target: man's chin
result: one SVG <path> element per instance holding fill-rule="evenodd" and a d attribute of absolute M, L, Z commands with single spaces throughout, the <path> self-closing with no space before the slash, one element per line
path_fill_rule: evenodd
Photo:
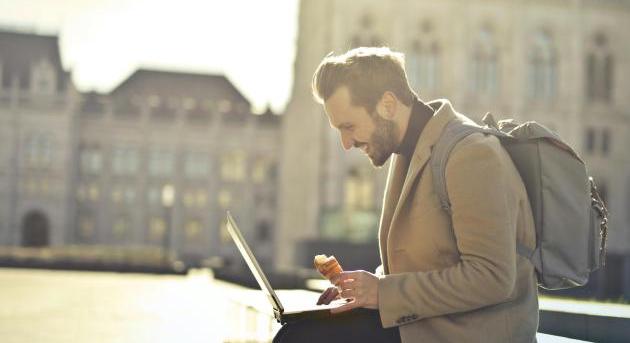
<path fill-rule="evenodd" d="M 383 166 L 387 161 L 391 155 L 392 154 L 385 154 L 387 155 L 377 156 L 375 157 L 371 155 L 368 155 L 369 159 L 370 159 L 371 163 L 374 167 L 379 168 Z"/>

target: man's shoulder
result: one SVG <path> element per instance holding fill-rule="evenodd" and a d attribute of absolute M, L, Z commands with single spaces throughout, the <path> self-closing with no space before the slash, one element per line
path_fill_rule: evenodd
<path fill-rule="evenodd" d="M 504 158 L 509 156 L 503 147 L 499 139 L 495 136 L 486 134 L 479 132 L 475 132 L 465 137 L 456 144 L 450 154 L 449 160 L 456 160 L 472 158 L 478 158 L 481 156 L 486 156 L 489 158 Z"/>

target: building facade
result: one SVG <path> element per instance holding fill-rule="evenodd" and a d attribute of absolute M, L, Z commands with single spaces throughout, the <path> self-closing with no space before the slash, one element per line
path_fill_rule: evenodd
<path fill-rule="evenodd" d="M 186 262 L 195 263 L 214 255 L 233 260 L 238 254 L 224 227 L 225 210 L 230 209 L 237 219 L 245 235 L 252 240 L 263 264 L 272 264 L 272 247 L 277 205 L 277 166 L 279 162 L 281 117 L 268 111 L 260 115 L 252 114 L 248 100 L 223 76 L 139 69 L 108 94 L 89 93 L 81 94 L 74 90 L 68 73 L 62 70 L 57 45 L 57 38 L 18 33 L 0 33 L 0 67 L 3 83 L 0 93 L 1 146 L 0 177 L 2 195 L 0 205 L 0 244 L 30 246 L 82 244 L 130 247 L 155 246 L 174 251 Z M 163 199 L 164 190 L 175 192 L 172 200 Z M 11 45 L 20 44 L 24 49 L 14 49 Z M 45 93 L 40 89 L 49 84 Z"/>
<path fill-rule="evenodd" d="M 281 218 L 277 240 L 306 241 L 324 237 L 359 242 L 376 239 L 376 226 L 367 224 L 367 218 L 379 218 L 386 168 L 374 170 L 364 156 L 352 151 L 343 152 L 337 132 L 330 128 L 321 106 L 313 101 L 310 87 L 313 72 L 323 57 L 331 51 L 340 53 L 357 46 L 385 45 L 405 53 L 407 71 L 411 84 L 422 99 L 448 98 L 457 110 L 479 120 L 487 111 L 499 118 L 514 118 L 520 121 L 535 120 L 553 129 L 581 154 L 603 193 L 611 214 L 608 241 L 609 262 L 605 272 L 598 275 L 605 287 L 610 287 L 630 298 L 630 187 L 630 155 L 625 148 L 630 145 L 626 133 L 630 127 L 630 81 L 626 76 L 630 74 L 630 1 L 550 1 L 375 1 L 303 0 L 300 5 L 298 38 L 293 92 L 284 119 L 284 144 L 281 172 Z M 279 251 L 276 260 L 278 268 L 290 269 L 299 251 L 284 249 Z"/>
<path fill-rule="evenodd" d="M 61 244 L 65 241 L 65 229 L 71 221 L 67 205 L 72 196 L 72 183 L 70 178 L 72 153 L 71 133 L 74 115 L 74 106 L 78 95 L 71 82 L 68 74 L 62 67 L 56 37 L 28 35 L 9 32 L 0 32 L 0 75 L 2 80 L 0 91 L 0 238 L 1 244 L 30 246 Z"/>

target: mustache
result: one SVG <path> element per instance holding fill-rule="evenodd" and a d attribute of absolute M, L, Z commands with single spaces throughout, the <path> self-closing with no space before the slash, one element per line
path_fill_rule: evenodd
<path fill-rule="evenodd" d="M 367 145 L 367 143 L 363 142 L 356 142 L 352 145 L 356 148 L 360 148 L 365 145 Z"/>

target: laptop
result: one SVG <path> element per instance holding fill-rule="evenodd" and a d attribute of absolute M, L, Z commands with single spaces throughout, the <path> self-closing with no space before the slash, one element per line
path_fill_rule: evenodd
<path fill-rule="evenodd" d="M 227 211 L 227 228 L 229 233 L 250 270 L 254 276 L 261 289 L 265 294 L 273 309 L 274 316 L 279 323 L 283 324 L 307 318 L 324 318 L 333 316 L 330 309 L 344 305 L 347 300 L 343 299 L 339 299 L 332 301 L 329 305 L 303 304 L 297 304 L 287 303 L 288 307 L 285 308 L 274 290 L 271 286 L 268 280 L 240 231 L 229 211 Z"/>

